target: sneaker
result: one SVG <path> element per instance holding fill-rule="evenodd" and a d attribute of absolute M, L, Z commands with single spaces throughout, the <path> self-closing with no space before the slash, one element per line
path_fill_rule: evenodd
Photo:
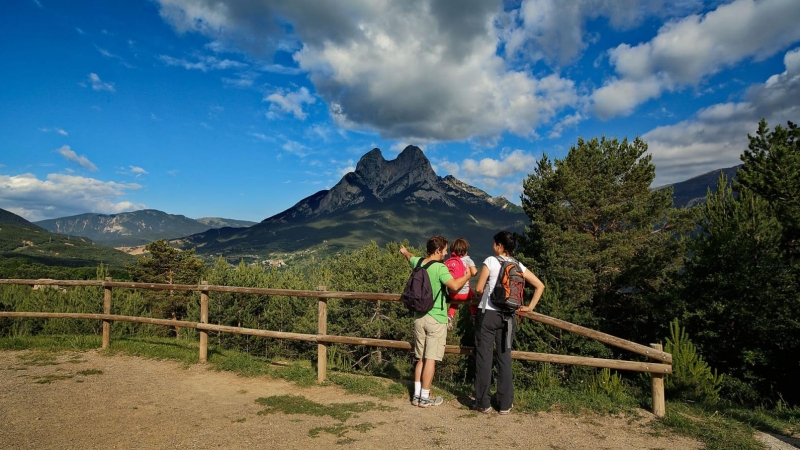
<path fill-rule="evenodd" d="M 510 414 L 512 407 L 513 409 L 513 404 L 506 410 L 500 410 L 499 413 L 501 415 L 506 415 Z"/>
<path fill-rule="evenodd" d="M 427 408 L 440 405 L 443 403 L 443 398 L 439 396 L 435 397 L 421 398 L 419 400 L 418 406 L 422 408 Z"/>
<path fill-rule="evenodd" d="M 421 397 L 417 395 L 418 396 L 413 396 L 412 400 L 411 401 L 411 405 L 417 407 L 415 406 L 419 406 L 420 400 Z"/>
<path fill-rule="evenodd" d="M 487 414 L 492 412 L 492 410 L 491 406 L 488 406 L 484 408 L 481 408 L 477 406 L 477 402 L 473 402 L 471 409 L 478 412 L 483 414 Z"/>

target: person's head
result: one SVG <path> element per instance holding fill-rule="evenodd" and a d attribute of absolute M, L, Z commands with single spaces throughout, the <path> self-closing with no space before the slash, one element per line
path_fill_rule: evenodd
<path fill-rule="evenodd" d="M 515 250 L 517 243 L 518 239 L 518 235 L 516 233 L 512 233 L 508 231 L 502 231 L 493 236 L 494 243 L 496 250 L 499 254 L 511 254 Z"/>
<path fill-rule="evenodd" d="M 451 250 L 456 256 L 461 257 L 467 255 L 470 246 L 468 241 L 463 238 L 457 238 L 452 242 Z"/>
<path fill-rule="evenodd" d="M 436 259 L 443 259 L 446 254 L 448 245 L 448 241 L 444 237 L 439 235 L 431 236 L 426 245 L 426 249 L 429 257 Z"/>

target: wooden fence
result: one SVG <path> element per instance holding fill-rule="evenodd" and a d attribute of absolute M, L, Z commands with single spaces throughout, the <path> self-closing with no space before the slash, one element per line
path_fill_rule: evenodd
<path fill-rule="evenodd" d="M 311 342 L 317 342 L 318 356 L 317 370 L 319 383 L 326 379 L 327 363 L 327 345 L 332 343 L 412 350 L 410 342 L 334 335 L 327 335 L 327 299 L 379 301 L 401 301 L 399 294 L 392 294 L 274 289 L 208 285 L 205 281 L 198 285 L 159 284 L 124 282 L 114 282 L 110 277 L 103 281 L 0 279 L 0 285 L 56 286 L 61 287 L 86 286 L 104 287 L 103 314 L 79 313 L 14 312 L 0 311 L 0 317 L 31 318 L 63 318 L 99 320 L 103 321 L 102 348 L 107 348 L 110 343 L 110 326 L 113 321 L 142 323 L 195 329 L 199 330 L 199 361 L 204 364 L 207 360 L 209 331 Z M 208 305 L 210 292 L 217 292 L 315 298 L 318 302 L 318 334 L 305 334 L 216 325 L 209 324 Z M 526 318 L 586 337 L 647 357 L 649 362 L 629 361 L 532 352 L 512 351 L 512 359 L 594 367 L 651 373 L 652 411 L 658 418 L 665 415 L 664 384 L 664 375 L 672 373 L 672 355 L 663 351 L 660 344 L 642 345 L 607 334 L 534 312 L 521 314 Z M 200 291 L 200 322 L 196 322 L 115 315 L 111 311 L 113 288 L 157 290 Z M 474 348 L 447 345 L 445 352 L 467 355 L 472 354 Z"/>

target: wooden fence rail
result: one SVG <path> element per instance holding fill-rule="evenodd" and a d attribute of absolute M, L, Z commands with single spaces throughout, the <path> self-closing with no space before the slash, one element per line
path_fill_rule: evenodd
<path fill-rule="evenodd" d="M 401 301 L 399 294 L 274 289 L 208 285 L 205 281 L 198 285 L 188 285 L 115 282 L 108 277 L 105 281 L 0 279 L 0 285 L 63 286 L 94 286 L 103 288 L 103 314 L 79 313 L 20 312 L 0 311 L 0 317 L 19 318 L 57 318 L 99 320 L 103 321 L 102 348 L 110 346 L 110 328 L 113 321 L 138 323 L 198 329 L 200 337 L 199 361 L 203 363 L 207 361 L 208 332 L 219 332 L 317 343 L 318 355 L 317 373 L 319 382 L 326 380 L 327 344 L 345 344 L 411 350 L 412 346 L 409 342 L 334 335 L 327 335 L 327 299 L 340 299 L 383 301 Z M 245 328 L 210 324 L 208 314 L 209 292 L 218 292 L 313 298 L 318 298 L 318 334 L 307 334 Z M 665 414 L 663 380 L 664 375 L 672 373 L 672 355 L 662 351 L 660 344 L 642 345 L 538 313 L 530 312 L 521 314 L 526 318 L 587 337 L 649 358 L 650 362 L 628 361 L 530 352 L 512 351 L 512 359 L 575 365 L 651 373 L 652 383 L 653 413 L 660 418 Z M 201 293 L 200 322 L 125 316 L 111 314 L 112 291 L 114 287 L 133 289 L 196 291 Z M 474 348 L 448 345 L 445 352 L 466 355 L 472 354 Z"/>

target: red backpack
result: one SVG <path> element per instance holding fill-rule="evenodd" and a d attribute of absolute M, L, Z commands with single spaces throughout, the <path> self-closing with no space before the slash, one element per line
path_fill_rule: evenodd
<path fill-rule="evenodd" d="M 453 278 L 460 278 L 464 276 L 467 270 L 465 265 L 459 256 L 458 256 L 453 252 L 449 258 L 444 262 Z"/>

